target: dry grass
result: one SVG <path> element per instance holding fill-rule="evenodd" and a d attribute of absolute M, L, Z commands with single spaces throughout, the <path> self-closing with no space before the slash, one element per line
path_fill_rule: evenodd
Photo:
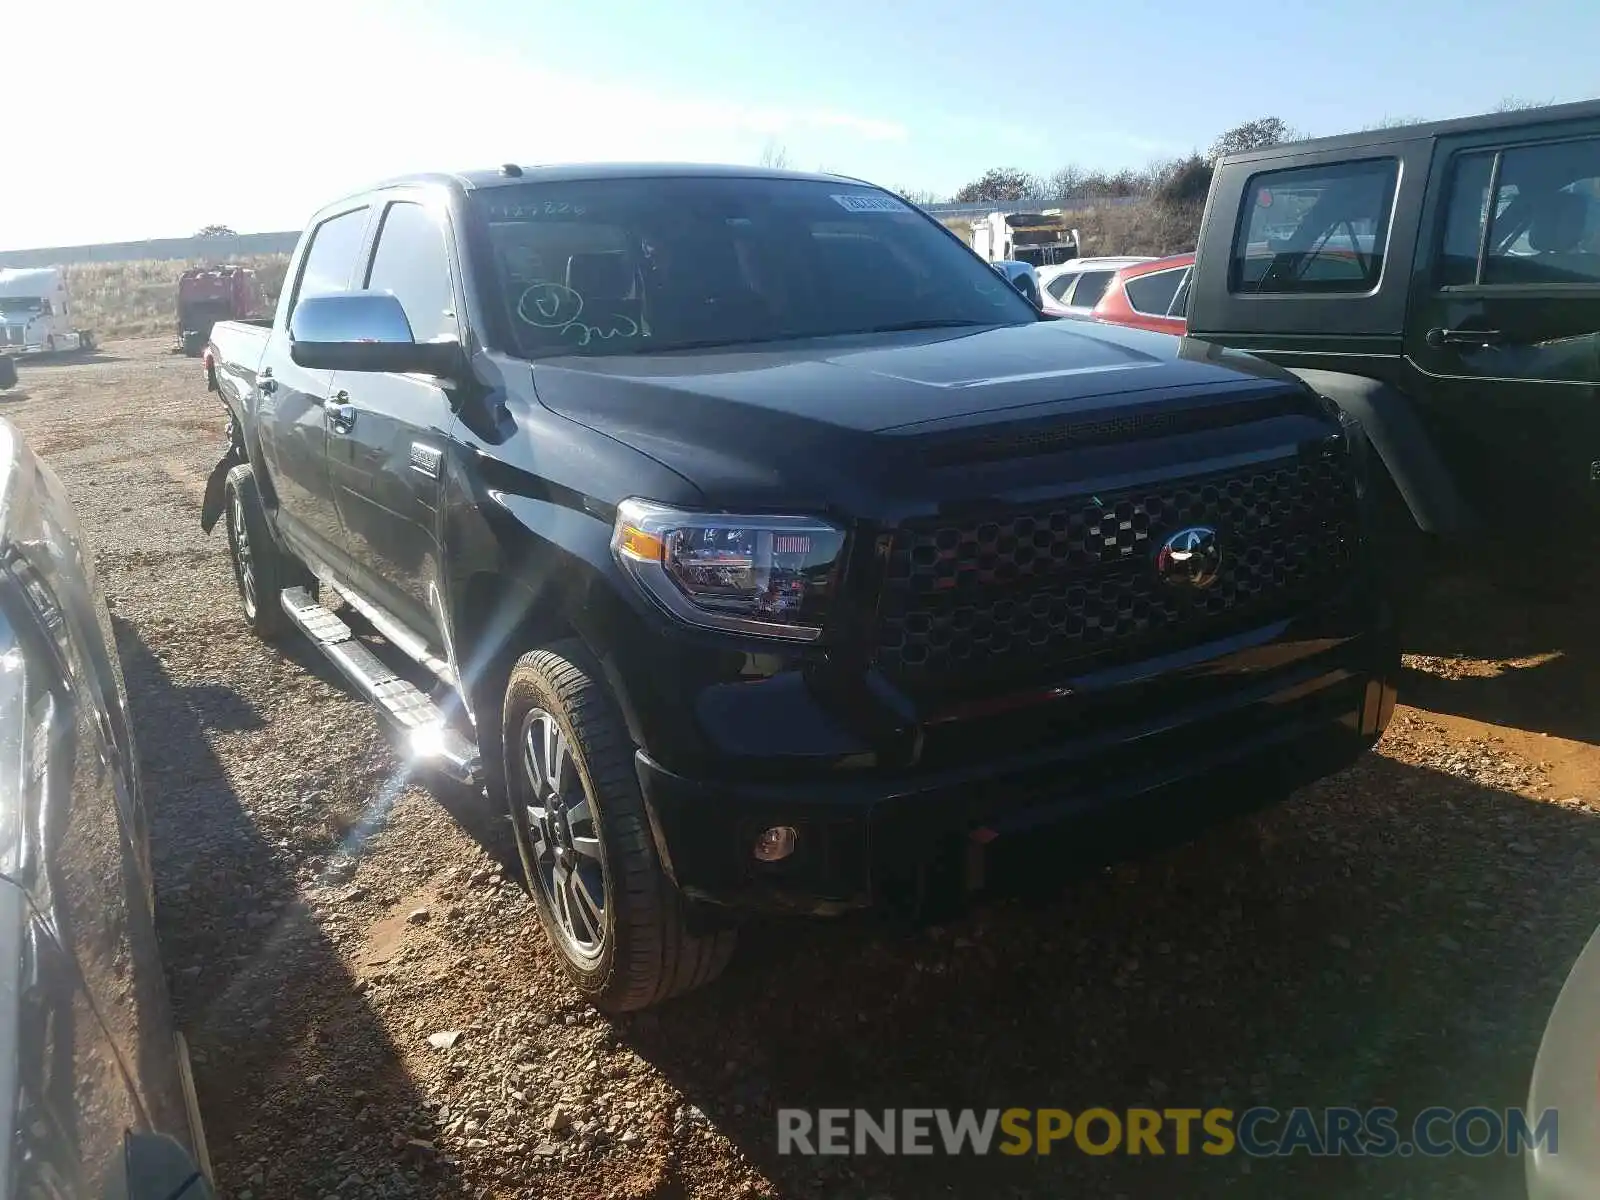
<path fill-rule="evenodd" d="M 186 268 L 206 264 L 201 260 L 146 260 L 128 262 L 75 264 L 64 267 L 73 299 L 77 306 L 78 322 L 101 338 L 151 336 L 175 331 L 177 281 Z M 243 256 L 237 263 L 253 268 L 260 278 L 270 303 L 275 301 L 286 273 L 288 258 L 285 254 Z"/>
<path fill-rule="evenodd" d="M 1090 208 L 1071 213 L 1071 224 L 1079 229 L 1083 242 L 1082 251 L 1085 256 L 1130 255 L 1149 255 L 1162 256 L 1194 250 L 1201 214 L 1201 206 L 1170 207 L 1148 201 L 1131 204 Z M 965 240 L 970 240 L 970 222 L 952 218 L 943 222 Z"/>

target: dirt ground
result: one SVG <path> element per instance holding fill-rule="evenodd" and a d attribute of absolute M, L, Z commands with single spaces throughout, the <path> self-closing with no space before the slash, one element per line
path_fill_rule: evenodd
<path fill-rule="evenodd" d="M 0 407 L 62 476 L 81 514 L 116 621 L 154 824 L 160 927 L 179 1018 L 196 1051 L 199 1090 L 220 1186 L 231 1197 L 769 1197 L 1520 1196 L 1521 1162 L 1495 1157 L 1249 1160 L 1239 1155 L 982 1158 L 788 1157 L 777 1154 L 776 1107 L 1216 1107 L 1520 1105 L 1542 1027 L 1563 977 L 1600 917 L 1600 647 L 1587 606 L 1529 605 L 1458 579 L 1437 584 L 1408 634 L 1403 704 L 1377 755 L 1269 812 L 1213 831 L 1195 844 L 1071 879 L 1046 903 L 1001 902 L 947 927 L 909 934 L 865 921 L 763 924 L 751 930 L 727 978 L 701 994 L 624 1021 L 597 1017 L 558 978 L 514 869 L 506 823 L 476 798 L 403 778 L 374 719 L 306 649 L 263 647 L 240 620 L 223 537 L 198 531 L 201 485 L 220 448 L 221 412 L 195 363 L 155 340 L 115 343 L 78 362 L 28 364 Z"/>

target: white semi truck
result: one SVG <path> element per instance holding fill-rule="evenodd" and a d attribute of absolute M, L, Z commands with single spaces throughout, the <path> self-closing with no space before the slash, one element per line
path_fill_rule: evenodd
<path fill-rule="evenodd" d="M 972 220 L 971 246 L 988 262 L 1019 261 L 1038 267 L 1055 265 L 1079 257 L 1080 239 L 1078 230 L 1069 226 L 1061 209 L 1047 209 L 1036 212 L 995 212 Z"/>
<path fill-rule="evenodd" d="M 0 353 L 13 354 L 93 349 L 94 341 L 90 331 L 74 327 L 72 306 L 64 273 L 59 267 L 0 269 Z"/>

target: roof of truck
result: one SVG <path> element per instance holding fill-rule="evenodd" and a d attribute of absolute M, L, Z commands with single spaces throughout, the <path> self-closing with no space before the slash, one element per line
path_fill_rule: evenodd
<path fill-rule="evenodd" d="M 1521 128 L 1529 125 L 1577 119 L 1600 117 L 1600 99 L 1529 109 L 1518 109 L 1433 122 L 1394 126 L 1289 143 L 1227 156 L 1223 162 L 1237 162 L 1277 158 L 1305 151 L 1341 150 L 1504 128 Z"/>
<path fill-rule="evenodd" d="M 860 184 L 864 182 L 840 175 L 728 164 L 664 163 L 602 163 L 515 165 L 516 174 L 508 174 L 506 167 L 455 172 L 418 174 L 389 179 L 374 186 L 374 190 L 411 184 L 441 184 L 473 190 L 532 183 L 554 183 L 619 178 L 711 177 L 787 179 L 809 181 Z"/>

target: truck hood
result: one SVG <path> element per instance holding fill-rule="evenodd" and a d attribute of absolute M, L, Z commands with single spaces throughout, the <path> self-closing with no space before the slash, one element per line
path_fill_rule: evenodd
<path fill-rule="evenodd" d="M 715 497 L 789 493 L 809 475 L 819 492 L 840 496 L 841 475 L 868 476 L 887 487 L 927 441 L 992 434 L 997 425 L 1071 420 L 1086 412 L 1159 404 L 1168 397 L 1234 399 L 1243 392 L 1310 394 L 1285 371 L 1246 356 L 1188 339 L 1096 324 L 1046 321 L 1025 326 L 854 336 L 763 346 L 651 355 L 541 360 L 532 366 L 537 399 L 552 411 L 649 454 Z"/>

